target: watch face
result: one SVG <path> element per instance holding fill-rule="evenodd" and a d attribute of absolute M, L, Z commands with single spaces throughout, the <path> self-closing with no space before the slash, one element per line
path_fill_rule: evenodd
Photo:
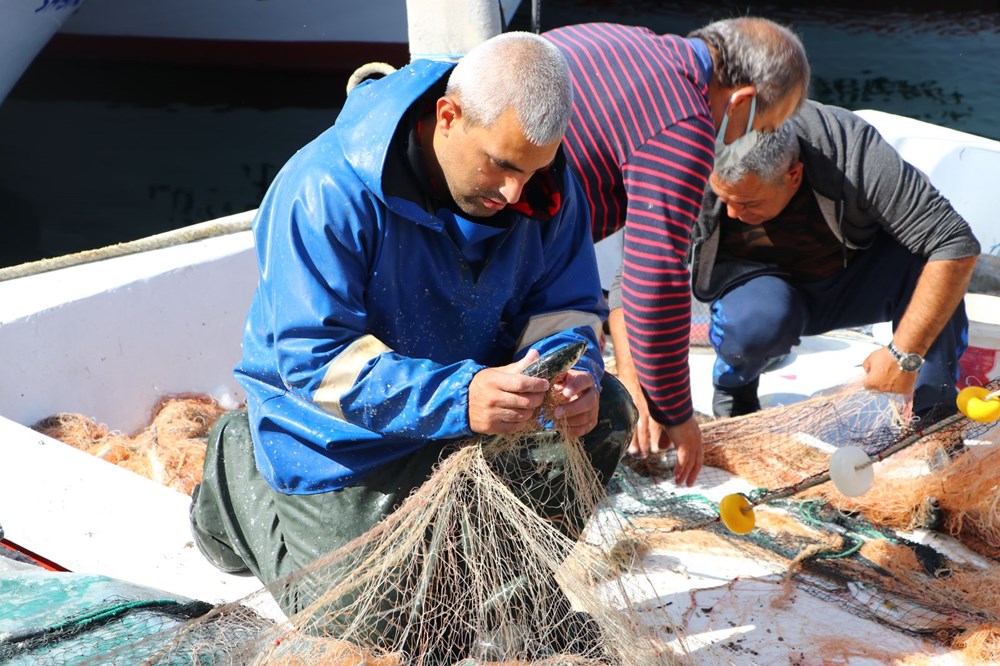
<path fill-rule="evenodd" d="M 900 367 L 905 371 L 910 372 L 915 372 L 920 368 L 923 362 L 923 358 L 917 354 L 907 354 L 900 359 L 899 362 Z"/>

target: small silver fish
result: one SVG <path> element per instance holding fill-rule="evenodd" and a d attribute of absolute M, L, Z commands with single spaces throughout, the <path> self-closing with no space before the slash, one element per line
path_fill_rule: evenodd
<path fill-rule="evenodd" d="M 565 344 L 545 354 L 525 368 L 522 374 L 534 377 L 540 377 L 550 381 L 571 368 L 581 358 L 587 347 L 587 343 L 584 340 Z M 494 444 L 509 440 L 510 435 L 493 435 L 481 438 L 480 443 L 484 449 L 492 449 Z M 535 411 L 536 420 L 538 415 L 542 413 L 544 406 L 539 406 Z M 541 430 L 543 424 L 536 422 L 537 430 Z M 557 432 L 553 430 L 549 432 Z"/>
<path fill-rule="evenodd" d="M 550 381 L 554 378 L 572 368 L 583 355 L 587 347 L 587 343 L 583 341 L 568 343 L 548 352 L 524 369 L 523 374 L 533 377 L 540 377 Z"/>

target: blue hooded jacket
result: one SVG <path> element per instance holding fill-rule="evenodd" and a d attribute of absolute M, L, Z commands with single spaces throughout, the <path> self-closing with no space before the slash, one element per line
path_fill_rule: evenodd
<path fill-rule="evenodd" d="M 243 357 L 235 373 L 246 393 L 258 469 L 277 491 L 292 494 L 324 492 L 350 485 L 384 464 L 416 450 L 427 441 L 469 437 L 468 390 L 473 376 L 485 367 L 507 364 L 533 347 L 543 353 L 569 341 L 585 339 L 590 345 L 577 367 L 590 371 L 599 387 L 603 369 L 597 336 L 606 314 L 583 196 L 572 173 L 559 158 L 552 174 L 558 194 L 550 202 L 551 219 L 541 220 L 510 211 L 510 227 L 487 233 L 478 253 L 482 261 L 470 261 L 468 245 L 478 243 L 460 238 L 447 211 L 432 212 L 411 179 L 400 179 L 410 107 L 428 101 L 444 84 L 453 64 L 420 60 L 384 78 L 362 84 L 351 92 L 334 126 L 300 150 L 279 172 L 262 202 L 253 225 L 261 278 L 244 327 Z"/>

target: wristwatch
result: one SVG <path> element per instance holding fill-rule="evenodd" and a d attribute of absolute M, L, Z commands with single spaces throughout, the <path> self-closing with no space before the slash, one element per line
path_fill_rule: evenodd
<path fill-rule="evenodd" d="M 891 340 L 887 346 L 889 351 L 896 360 L 900 368 L 906 372 L 917 372 L 924 362 L 924 358 L 920 355 L 916 353 L 907 353 L 900 351 Z"/>

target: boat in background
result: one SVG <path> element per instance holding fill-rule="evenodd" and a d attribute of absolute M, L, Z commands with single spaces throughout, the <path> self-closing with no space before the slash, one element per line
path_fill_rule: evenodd
<path fill-rule="evenodd" d="M 997 170 L 1000 165 L 1000 141 L 990 139 L 910 118 L 875 110 L 859 110 L 857 114 L 877 129 L 883 138 L 899 152 L 903 159 L 922 171 L 948 200 L 959 214 L 968 221 L 981 245 L 983 254 L 1000 257 L 1000 226 L 996 222 L 996 210 L 990 194 L 995 190 L 997 182 Z"/>
<path fill-rule="evenodd" d="M 30 64 L 50 39 L 74 13 L 84 0 L 11 0 L 0 4 L 0 105 L 4 99 Z"/>
<path fill-rule="evenodd" d="M 89 1 L 57 34 L 51 45 L 52 52 L 105 59 L 302 70 L 351 70 L 370 61 L 384 61 L 399 67 L 409 62 L 414 26 L 432 25 L 436 34 L 449 30 L 475 31 L 482 26 L 487 30 L 474 36 L 473 44 L 506 28 L 522 0 L 479 0 L 468 4 L 457 18 L 456 8 L 438 0 L 377 0 L 355 3 L 314 0 L 166 0 L 155 2 L 135 2 L 131 0 L 95 0 Z"/>

